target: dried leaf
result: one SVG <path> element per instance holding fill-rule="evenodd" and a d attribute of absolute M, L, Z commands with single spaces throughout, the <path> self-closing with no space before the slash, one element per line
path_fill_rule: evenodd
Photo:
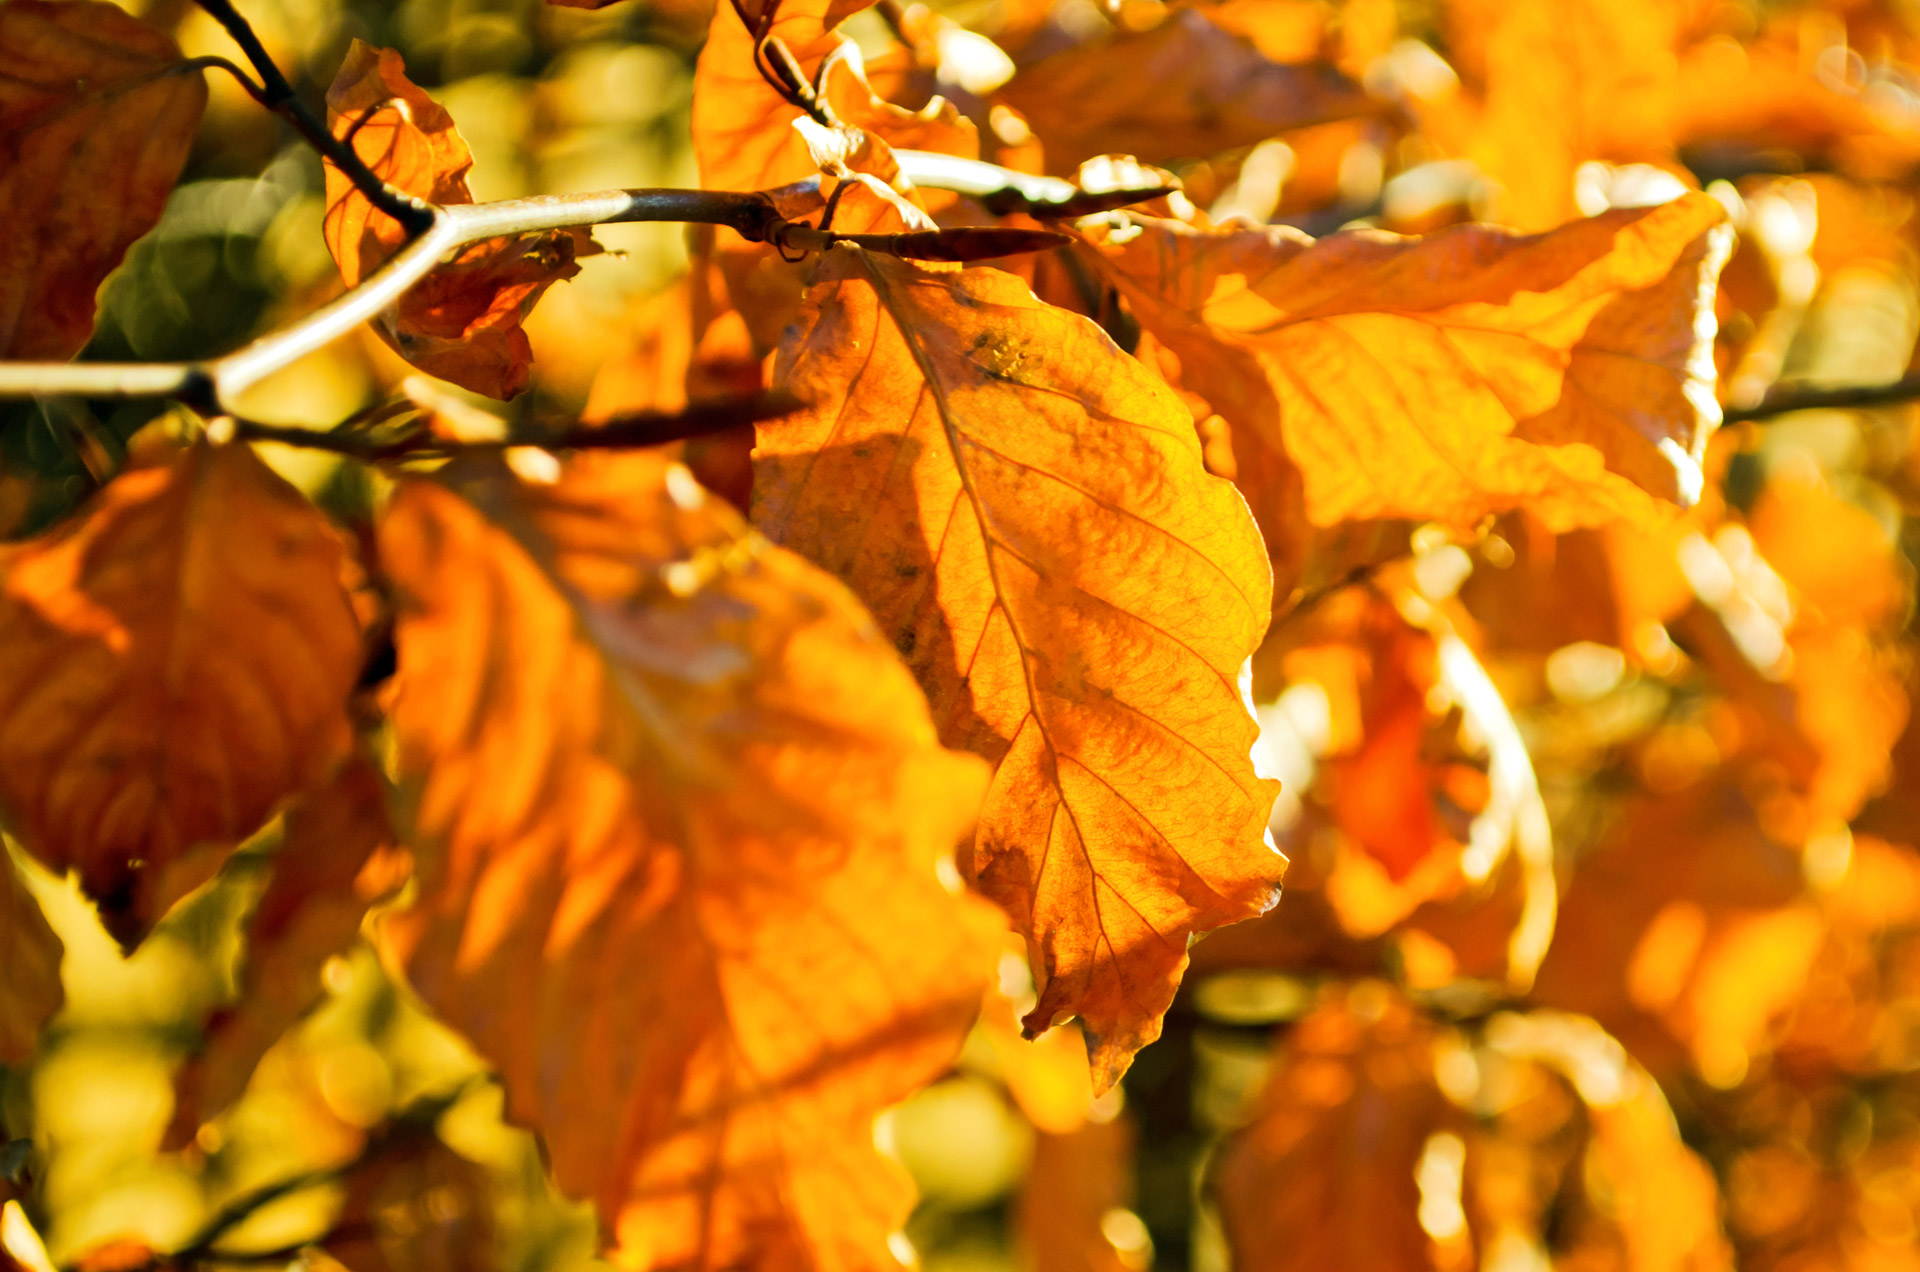
<path fill-rule="evenodd" d="M 378 334 L 413 366 L 472 390 L 504 401 L 524 391 L 531 378 L 532 353 L 522 322 L 549 285 L 579 273 L 575 259 L 594 250 L 588 231 L 576 229 L 510 236 L 466 245 L 411 290 L 374 325 Z M 399 53 L 355 40 L 327 95 L 330 124 L 336 136 L 350 137 L 355 153 L 389 185 L 438 205 L 472 203 L 467 177 L 473 157 L 447 112 L 407 79 Z M 327 164 L 325 238 L 348 288 L 357 285 L 406 243 L 404 228 L 380 211 L 333 165 Z"/>
<path fill-rule="evenodd" d="M 840 584 L 742 529 L 739 518 L 657 454 L 580 456 L 552 486 L 517 482 L 498 464 L 469 463 L 402 484 L 381 527 L 382 557 L 399 596 L 396 725 L 403 777 L 418 785 L 419 909 L 394 921 L 393 943 L 427 1002 L 470 1036 L 501 1073 L 513 1118 L 541 1128 L 560 1186 L 595 1201 L 621 1258 L 638 1268 L 878 1266 L 908 1204 L 904 1178 L 872 1145 L 871 1119 L 950 1063 L 979 1005 L 998 927 L 985 907 L 942 890 L 932 865 L 969 827 L 985 780 L 984 766 L 940 749 L 911 679 Z"/>
<path fill-rule="evenodd" d="M 1230 484 L 1206 474 L 1185 407 L 1087 320 L 1041 304 L 1014 277 L 986 269 L 933 272 L 847 248 L 826 255 L 800 320 L 783 349 L 775 378 L 811 409 L 760 427 L 756 464 L 756 525 L 850 582 L 926 687 L 944 740 L 999 764 L 972 856 L 981 890 L 1004 907 L 1027 938 L 1040 998 L 1023 1022 L 1031 1035 L 1072 1013 L 1084 1022 L 1098 1090 L 1105 1091 L 1158 1030 L 1195 934 L 1271 907 L 1284 862 L 1262 839 L 1276 784 L 1255 778 L 1248 755 L 1257 731 L 1235 682 L 1267 623 L 1270 579 L 1255 526 Z"/>
<path fill-rule="evenodd" d="M 348 751 L 347 702 L 361 663 L 360 625 L 342 581 L 349 562 L 342 541 L 321 514 L 242 445 L 215 447 L 202 443 L 164 462 L 131 468 L 110 482 L 81 517 L 0 555 L 0 798 L 22 843 L 52 870 L 76 870 L 110 930 L 128 946 L 138 941 L 169 904 L 209 876 L 233 846 L 257 829 L 281 801 L 324 781 Z"/>
<path fill-rule="evenodd" d="M 6 969 L 0 977 L 0 1066 L 22 1066 L 34 1057 L 40 1028 L 64 1002 L 60 970 L 64 949 L 59 937 L 51 930 L 36 900 L 21 879 L 4 846 L 0 844 L 0 966 Z M 0 1201 L 4 1201 L 5 1180 L 0 1179 Z"/>
<path fill-rule="evenodd" d="M 93 330 L 96 291 L 132 243 L 155 225 L 187 158 L 208 93 L 200 71 L 177 68 L 181 54 L 172 39 L 112 4 L 92 0 L 11 0 L 0 7 L 0 219 L 8 228 L 0 240 L 0 359 L 68 359 L 85 345 Z"/>
<path fill-rule="evenodd" d="M 223 1111 L 240 1097 L 262 1055 L 322 997 L 322 965 L 352 943 L 369 908 L 395 891 L 406 880 L 407 856 L 393 848 L 379 775 L 364 761 L 350 760 L 331 782 L 303 797 L 287 816 L 285 833 L 273 859 L 271 878 L 247 925 L 244 963 L 235 1000 L 207 1021 L 200 1049 L 177 1074 L 172 1141 L 184 1144 L 202 1123 Z"/>
<path fill-rule="evenodd" d="M 1292 1269 L 1359 1268 L 1420 1272 L 1432 1267 L 1415 1172 L 1430 1133 L 1459 1122 L 1434 1080 L 1433 1029 L 1407 1001 L 1377 982 L 1362 982 L 1349 992 L 1335 994 L 1294 1027 L 1245 1130 L 1223 1146 L 1214 1177 L 1225 1232 L 1237 1267 L 1248 1272 L 1285 1272 Z"/>
<path fill-rule="evenodd" d="M 719 3 L 695 71 L 691 133 L 703 188 L 740 191 L 770 189 L 813 176 L 818 170 L 801 135 L 790 125 L 804 116 L 765 81 L 756 66 L 754 33 L 749 31 L 741 10 L 731 3 Z M 811 82 L 828 56 L 840 47 L 843 38 L 832 30 L 845 18 L 867 7 L 871 0 L 744 0 L 744 12 L 763 25 L 767 38 L 780 40 L 794 57 L 802 74 Z"/>
<path fill-rule="evenodd" d="M 1095 155 L 1123 152 L 1151 163 L 1200 158 L 1265 140 L 1290 129 L 1376 111 L 1378 107 L 1356 84 L 1324 64 L 1284 65 L 1269 61 L 1243 39 L 1219 27 L 1199 9 L 1177 8 L 1154 29 L 1076 47 L 1025 67 L 999 94 L 1020 113 L 1044 144 L 1048 170 L 1065 175 Z"/>
<path fill-rule="evenodd" d="M 327 1253 L 353 1272 L 490 1272 L 501 1265 L 496 1248 L 493 1190 L 485 1169 L 458 1154 L 428 1128 L 404 1125 L 373 1147 L 366 1160 L 345 1175 L 345 1195 L 331 1234 L 322 1245 Z"/>
<path fill-rule="evenodd" d="M 1713 399 L 1711 287 L 1730 240 L 1718 204 L 1691 194 L 1659 207 L 1615 211 L 1542 235 L 1522 238 L 1485 226 L 1461 226 L 1418 240 L 1359 230 L 1312 241 L 1287 228 L 1203 228 L 1139 216 L 1089 234 L 1099 259 L 1141 322 L 1180 357 L 1184 387 L 1205 397 L 1233 426 L 1234 448 L 1282 448 L 1302 472 L 1307 514 L 1317 525 L 1363 517 L 1408 517 L 1469 525 L 1488 513 L 1524 505 L 1557 529 L 1620 517 L 1657 518 L 1658 500 L 1690 502 L 1699 495 L 1705 442 L 1719 418 Z"/>

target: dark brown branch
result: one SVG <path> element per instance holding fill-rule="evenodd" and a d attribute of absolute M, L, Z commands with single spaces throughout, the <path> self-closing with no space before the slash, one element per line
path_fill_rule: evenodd
<path fill-rule="evenodd" d="M 1854 385 L 1829 388 L 1797 387 L 1777 389 L 1753 406 L 1726 408 L 1723 413 L 1724 423 L 1764 420 L 1795 411 L 1814 409 L 1841 409 L 1880 406 L 1920 399 L 1920 374 L 1910 374 L 1897 380 L 1877 385 Z"/>
<path fill-rule="evenodd" d="M 552 450 L 631 449 L 689 439 L 789 414 L 803 405 L 789 394 L 776 392 L 693 406 L 678 413 L 641 412 L 622 415 L 592 426 L 568 421 L 520 428 L 494 440 L 459 441 L 433 435 L 425 429 L 382 437 L 346 427 L 326 431 L 268 424 L 235 418 L 231 422 L 231 436 L 242 440 L 274 443 L 344 455 L 365 462 L 433 458 L 526 446 Z"/>
<path fill-rule="evenodd" d="M 198 5 L 226 29 L 261 78 L 261 92 L 255 96 L 264 105 L 287 119 L 322 156 L 339 168 L 377 208 L 400 223 L 412 237 L 423 233 L 433 225 L 433 207 L 387 184 L 370 169 L 352 149 L 333 136 L 324 123 L 299 97 L 259 40 L 249 22 L 234 8 L 230 0 L 195 0 Z"/>

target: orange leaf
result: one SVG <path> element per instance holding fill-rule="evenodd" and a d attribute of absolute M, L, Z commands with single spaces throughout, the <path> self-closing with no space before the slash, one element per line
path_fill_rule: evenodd
<path fill-rule="evenodd" d="M 416 986 L 499 1069 L 515 1119 L 540 1127 L 561 1187 L 592 1198 L 628 1266 L 676 1268 L 886 1266 L 886 1239 L 907 1211 L 905 1178 L 873 1148 L 872 1117 L 950 1064 L 980 1003 L 999 925 L 985 907 L 942 890 L 932 866 L 969 827 L 987 775 L 979 761 L 941 751 L 913 681 L 839 583 L 743 529 L 738 517 L 657 454 L 582 456 L 552 485 L 518 483 L 498 463 L 466 463 L 401 485 L 381 529 L 382 556 L 399 596 L 397 698 L 393 711 L 403 778 L 417 785 L 422 901 L 390 929 Z"/>
<path fill-rule="evenodd" d="M 235 1000 L 209 1019 L 200 1049 L 176 1075 L 175 1113 L 170 1138 L 183 1144 L 200 1125 L 239 1099 L 262 1055 L 322 996 L 321 966 L 352 943 L 369 908 L 405 882 L 407 856 L 392 848 L 380 777 L 366 762 L 356 759 L 345 764 L 331 782 L 307 795 L 288 813 L 284 837 L 273 858 L 272 875 L 247 924 L 244 963 Z"/>
<path fill-rule="evenodd" d="M 1204 157 L 1261 141 L 1287 130 L 1374 111 L 1377 107 L 1358 86 L 1324 64 L 1289 66 L 1270 62 L 1242 38 L 1223 29 L 1196 9 L 1178 8 L 1155 29 L 1073 48 L 1025 68 L 1000 93 L 1020 113 L 1044 144 L 1049 170 L 1069 175 L 1086 159 L 1105 153 L 1129 153 L 1151 163 Z"/>
<path fill-rule="evenodd" d="M 201 72 L 174 68 L 182 56 L 172 39 L 112 5 L 91 0 L 11 0 L 0 8 L 0 221 L 8 227 L 0 240 L 0 358 L 67 359 L 84 347 L 93 329 L 96 291 L 132 243 L 155 225 L 186 160 L 207 96 Z"/>
<path fill-rule="evenodd" d="M 1206 397 L 1234 427 L 1234 445 L 1283 449 L 1302 471 L 1308 516 L 1318 525 L 1362 517 L 1408 517 L 1469 525 L 1488 513 L 1525 505 L 1556 528 L 1658 514 L 1656 500 L 1691 502 L 1699 493 L 1705 441 L 1719 419 L 1712 397 L 1712 285 L 1730 240 L 1719 205 L 1704 195 L 1688 195 L 1659 207 L 1615 211 L 1530 238 L 1475 224 L 1413 240 L 1371 231 L 1342 232 L 1316 242 L 1286 228 L 1204 228 L 1134 216 L 1089 234 L 1102 262 L 1142 323 L 1181 358 L 1184 386 Z"/>
<path fill-rule="evenodd" d="M 1257 732 L 1235 680 L 1267 625 L 1270 579 L 1256 527 L 1231 485 L 1204 472 L 1198 442 L 1182 403 L 1087 320 L 1039 303 L 1015 277 L 988 269 L 930 271 L 849 248 L 827 254 L 775 376 L 811 409 L 760 427 L 756 466 L 756 524 L 849 581 L 927 688 L 944 739 L 999 763 L 972 857 L 979 884 L 1026 935 L 1041 996 L 1023 1022 L 1031 1035 L 1070 1013 L 1083 1018 L 1098 1091 L 1116 1081 L 1134 1052 L 1157 1036 L 1193 935 L 1269 908 L 1285 863 L 1262 839 L 1277 785 L 1255 777 L 1248 754 Z"/>
<path fill-rule="evenodd" d="M 1103 1120 L 1087 1120 L 1071 1131 L 1042 1130 L 1036 1138 L 1034 1153 L 1016 1213 L 1017 1233 L 1023 1266 L 1037 1272 L 1144 1272 L 1152 1257 L 1144 1226 L 1128 1207 L 1132 1199 L 1132 1163 L 1137 1135 L 1124 1110 Z"/>
<path fill-rule="evenodd" d="M 0 965 L 6 969 L 0 980 L 0 1065 L 24 1066 L 35 1053 L 40 1028 L 64 1001 L 60 972 L 63 944 L 48 924 L 38 904 L 18 874 L 4 847 L 0 847 Z M 4 1201 L 4 1184 L 0 1182 L 0 1201 Z"/>
<path fill-rule="evenodd" d="M 813 176 L 818 170 L 801 135 L 790 125 L 803 116 L 764 80 L 756 66 L 754 35 L 734 5 L 724 0 L 716 6 L 707 42 L 701 53 L 695 73 L 691 127 L 703 188 L 742 191 L 769 189 Z M 744 0 L 742 9 L 765 29 L 767 38 L 781 40 L 810 80 L 843 40 L 833 29 L 842 20 L 867 7 L 873 0 Z"/>
<path fill-rule="evenodd" d="M 503 237 L 465 246 L 413 288 L 374 327 L 385 341 L 414 366 L 476 392 L 504 400 L 524 391 L 530 380 L 533 353 L 521 324 L 548 286 L 579 273 L 575 258 L 594 249 L 587 231 L 575 229 Z M 327 95 L 331 127 L 377 175 L 396 188 L 438 205 L 472 203 L 467 177 L 473 156 L 446 111 L 406 78 L 399 53 L 355 40 Z M 353 287 L 405 245 L 405 229 L 377 209 L 336 167 L 326 164 L 325 239 L 347 286 Z"/>
<path fill-rule="evenodd" d="M 1422 1272 L 1430 1266 L 1428 1237 L 1415 1217 L 1421 1210 L 1415 1170 L 1430 1132 L 1458 1121 L 1434 1081 L 1433 1029 L 1407 1002 L 1378 982 L 1365 982 L 1330 999 L 1295 1026 L 1246 1129 L 1227 1143 L 1218 1159 L 1215 1180 L 1226 1235 L 1238 1268 L 1251 1272 L 1338 1268 Z"/>
<path fill-rule="evenodd" d="M 346 705 L 361 663 L 360 626 L 341 580 L 349 562 L 340 538 L 317 510 L 241 445 L 214 447 L 202 443 L 165 462 L 130 468 L 105 487 L 82 517 L 0 555 L 0 798 L 22 843 L 54 871 L 76 870 L 110 930 L 131 946 L 172 902 L 208 877 L 234 844 L 256 830 L 282 800 L 323 781 L 347 753 L 350 731 Z"/>

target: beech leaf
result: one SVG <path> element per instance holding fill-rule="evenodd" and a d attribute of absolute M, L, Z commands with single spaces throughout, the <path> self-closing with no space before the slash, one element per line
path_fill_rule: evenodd
<path fill-rule="evenodd" d="M 1087 320 L 1041 303 L 1013 276 L 986 269 L 931 271 L 849 247 L 828 252 L 774 377 L 810 409 L 758 427 L 755 524 L 848 581 L 922 680 L 944 740 L 999 764 L 973 847 L 978 883 L 1027 936 L 1040 998 L 1024 1021 L 1029 1036 L 1074 1013 L 1084 1021 L 1098 1090 L 1106 1090 L 1158 1030 L 1195 934 L 1271 907 L 1285 862 L 1262 838 L 1278 784 L 1255 777 L 1248 754 L 1258 732 L 1235 681 L 1267 625 L 1271 580 L 1256 526 L 1231 484 L 1207 474 L 1185 406 Z"/>
<path fill-rule="evenodd" d="M 200 71 L 179 66 L 181 55 L 173 39 L 113 5 L 95 0 L 11 0 L 0 7 L 0 220 L 7 228 L 0 240 L 0 359 L 59 360 L 77 354 L 93 333 L 96 291 L 133 242 L 155 226 L 190 150 L 208 92 Z"/>
<path fill-rule="evenodd" d="M 383 339 L 415 367 L 479 393 L 505 400 L 523 391 L 530 382 L 533 352 L 521 324 L 549 285 L 579 273 L 576 258 L 596 250 L 587 230 L 572 229 L 503 237 L 464 246 L 411 290 L 374 326 Z M 472 203 L 467 177 L 473 156 L 448 113 L 407 79 L 399 54 L 355 40 L 326 97 L 334 135 L 350 139 L 355 152 L 387 184 L 438 205 Z M 374 207 L 344 173 L 327 163 L 325 239 L 348 288 L 356 285 L 406 244 L 404 227 Z"/>
<path fill-rule="evenodd" d="M 1307 515 L 1319 526 L 1350 519 L 1400 517 L 1470 525 L 1487 514 L 1524 506 L 1557 530 L 1619 518 L 1659 519 L 1661 502 L 1691 503 L 1700 493 L 1705 442 L 1720 418 L 1713 396 L 1713 285 L 1732 238 L 1718 203 L 1691 193 L 1659 207 L 1615 210 L 1532 237 L 1472 224 L 1413 239 L 1362 229 L 1313 240 L 1285 227 L 1200 227 L 1134 216 L 1088 230 L 1088 240 L 1140 321 L 1179 359 L 1182 386 L 1204 398 L 1234 426 L 1234 447 L 1281 449 L 1301 470 Z"/>
<path fill-rule="evenodd" d="M 1288 130 L 1378 110 L 1358 85 L 1325 64 L 1282 65 L 1265 59 L 1249 42 L 1221 28 L 1197 8 L 1176 8 L 1155 28 L 1075 47 L 1027 66 L 998 95 L 1021 113 L 1044 144 L 1048 170 L 1070 176 L 1084 160 L 1107 153 L 1131 154 L 1150 163 L 1201 157 L 1258 143 Z"/>
<path fill-rule="evenodd" d="M 517 481 L 501 463 L 469 461 L 402 484 L 379 531 L 384 562 L 398 596 L 396 728 L 402 777 L 417 793 L 419 908 L 392 921 L 389 940 L 425 999 L 491 1060 L 506 1086 L 509 1116 L 541 1129 L 560 1186 L 595 1201 L 624 1267 L 793 1269 L 888 1265 L 887 1238 L 904 1219 L 911 1195 L 897 1166 L 874 1149 L 872 1118 L 950 1064 L 978 1007 L 995 956 L 997 923 L 988 906 L 942 888 L 934 864 L 968 831 L 987 777 L 984 764 L 941 750 L 913 680 L 840 583 L 744 529 L 738 516 L 658 454 L 581 455 L 551 485 Z"/>
<path fill-rule="evenodd" d="M 137 942 L 170 903 L 209 877 L 231 848 L 258 828 L 281 801 L 325 780 L 346 755 L 351 732 L 346 705 L 361 663 L 361 630 L 342 578 L 349 565 L 343 542 L 321 514 L 242 445 L 215 447 L 202 443 L 164 462 L 132 467 L 107 484 L 82 516 L 36 539 L 0 550 L 0 806 L 23 845 L 54 871 L 76 870 L 110 930 L 127 946 Z"/>

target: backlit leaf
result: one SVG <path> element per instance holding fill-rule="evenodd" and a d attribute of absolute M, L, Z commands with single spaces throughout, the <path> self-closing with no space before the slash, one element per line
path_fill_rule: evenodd
<path fill-rule="evenodd" d="M 1069 49 L 1025 68 L 1000 93 L 1020 113 L 1044 144 L 1049 170 L 1069 175 L 1086 159 L 1105 153 L 1132 154 L 1149 163 L 1202 157 L 1263 141 L 1283 131 L 1373 111 L 1376 107 L 1358 86 L 1325 64 L 1283 65 L 1267 60 L 1243 39 L 1219 27 L 1198 8 L 1177 8 L 1156 28 Z"/>
<path fill-rule="evenodd" d="M 346 706 L 361 660 L 360 626 L 342 580 L 348 563 L 343 543 L 321 514 L 242 445 L 215 447 L 202 443 L 167 460 L 128 469 L 105 487 L 82 516 L 41 537 L 0 551 L 0 803 L 22 843 L 53 870 L 76 870 L 111 932 L 134 944 L 170 903 L 208 877 L 234 844 L 255 831 L 281 801 L 324 780 L 346 755 L 350 732 Z"/>
<path fill-rule="evenodd" d="M 0 977 L 0 1065 L 17 1066 L 32 1060 L 41 1027 L 64 1001 L 59 971 L 64 948 L 8 857 L 4 846 L 0 846 L 0 966 L 6 969 Z M 4 1192 L 4 1181 L 0 1179 L 0 1193 Z"/>
<path fill-rule="evenodd" d="M 1407 1001 L 1377 982 L 1361 982 L 1354 990 L 1331 997 L 1295 1027 L 1245 1129 L 1225 1145 L 1214 1169 L 1222 1220 L 1237 1267 L 1246 1272 L 1285 1272 L 1292 1269 L 1359 1268 L 1420 1272 L 1430 1267 L 1428 1234 L 1422 1230 L 1416 1170 L 1429 1135 L 1458 1121 L 1435 1082 L 1433 1029 Z"/>
<path fill-rule="evenodd" d="M 474 391 L 504 400 L 528 387 L 533 355 L 521 323 L 550 284 L 577 275 L 576 257 L 593 250 L 588 232 L 577 228 L 496 238 L 463 247 L 410 291 L 374 325 L 381 337 L 414 366 Z M 438 205 L 472 203 L 467 177 L 473 157 L 447 112 L 407 79 L 399 54 L 356 40 L 326 96 L 334 135 L 350 138 L 356 154 L 389 185 Z M 326 241 L 347 286 L 353 287 L 405 244 L 405 229 L 377 209 L 333 164 L 326 165 Z"/>
<path fill-rule="evenodd" d="M 473 462 L 402 484 L 381 528 L 382 558 L 399 597 L 396 726 L 403 778 L 416 786 L 421 903 L 393 925 L 394 943 L 424 997 L 488 1056 L 507 1087 L 509 1116 L 540 1128 L 561 1187 L 594 1200 L 620 1257 L 633 1267 L 794 1269 L 881 1266 L 908 1201 L 904 1178 L 873 1146 L 871 1119 L 950 1063 L 977 1009 L 993 959 L 996 922 L 984 905 L 942 890 L 933 865 L 969 828 L 987 775 L 978 761 L 941 750 L 913 681 L 841 585 L 742 528 L 737 516 L 657 454 L 583 456 L 552 485 L 518 482 L 499 464 Z"/>
<path fill-rule="evenodd" d="M 407 1124 L 386 1136 L 345 1178 L 345 1196 L 324 1250 L 352 1272 L 489 1272 L 501 1265 L 496 1246 L 493 1190 L 486 1171 L 445 1144 L 431 1129 Z"/>
<path fill-rule="evenodd" d="M 11 0 L 0 7 L 0 224 L 0 358 L 65 359 L 79 351 L 93 332 L 96 290 L 132 243 L 155 225 L 188 155 L 208 93 L 200 71 L 177 68 L 181 55 L 173 40 L 112 4 L 89 0 Z"/>
<path fill-rule="evenodd" d="M 1655 514 L 1658 501 L 1690 502 L 1699 493 L 1705 441 L 1719 418 L 1712 398 L 1711 289 L 1728 241 L 1719 206 L 1706 196 L 1690 195 L 1658 207 L 1615 211 L 1530 238 L 1468 225 L 1416 239 L 1358 230 L 1313 241 L 1287 228 L 1205 228 L 1137 216 L 1089 233 L 1099 258 L 1141 322 L 1180 358 L 1182 386 L 1205 397 L 1233 426 L 1234 446 L 1281 448 L 1301 470 L 1308 516 L 1319 525 L 1363 517 L 1407 517 L 1470 524 L 1488 513 L 1525 505 L 1556 528 Z"/>
<path fill-rule="evenodd" d="M 756 524 L 850 582 L 921 679 L 945 741 L 995 760 L 999 768 L 974 842 L 973 865 L 981 889 L 1004 907 L 1027 938 L 1040 998 L 1023 1022 L 1031 1034 L 1070 1014 L 1082 1019 L 1100 1091 L 1157 1032 L 1195 934 L 1266 910 L 1285 864 L 1262 840 L 1276 785 L 1255 777 L 1248 756 L 1256 731 L 1235 679 L 1266 626 L 1270 578 L 1255 526 L 1233 487 L 1205 472 L 1186 408 L 1090 322 L 1040 303 L 1012 276 L 988 269 L 932 271 L 847 248 L 827 255 L 775 377 L 811 409 L 758 429 Z"/>

